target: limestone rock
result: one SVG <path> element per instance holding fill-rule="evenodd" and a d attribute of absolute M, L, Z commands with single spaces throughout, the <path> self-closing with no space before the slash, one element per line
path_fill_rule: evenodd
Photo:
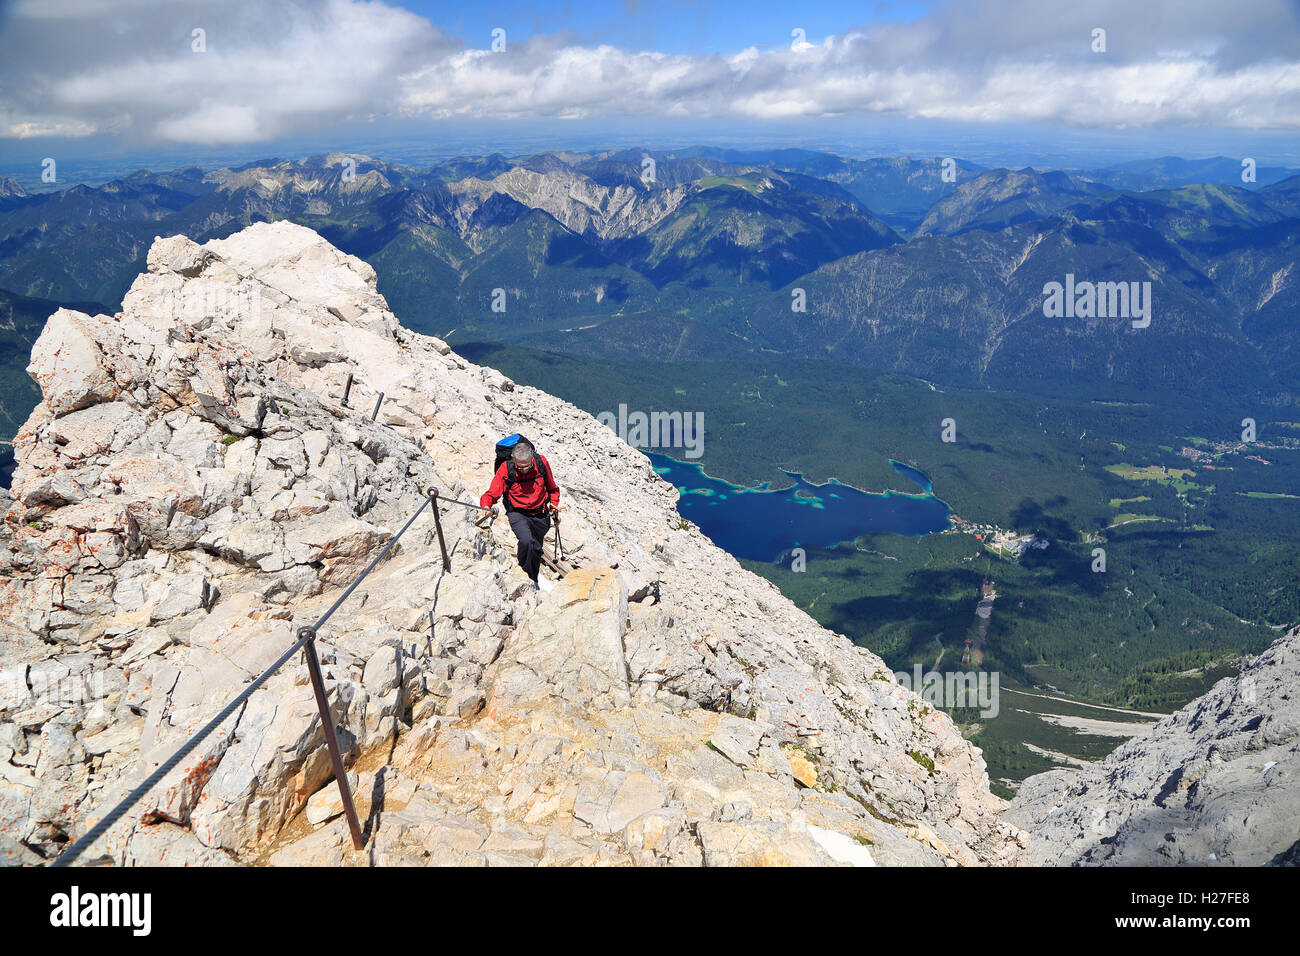
<path fill-rule="evenodd" d="M 73 412 L 96 402 L 110 400 L 120 393 L 92 325 L 98 321 L 67 309 L 59 309 L 50 318 L 34 346 L 28 373 L 41 387 L 45 404 L 56 415 Z"/>
<path fill-rule="evenodd" d="M 622 579 L 613 569 L 579 569 L 566 576 L 516 631 L 496 666 L 488 711 L 494 715 L 552 695 L 582 705 L 624 706 L 631 702 L 622 642 L 627 618 L 627 596 Z"/>
<path fill-rule="evenodd" d="M 818 783 L 817 773 L 814 764 L 805 757 L 797 753 L 788 753 L 787 757 L 794 779 L 805 787 L 816 787 Z"/>
<path fill-rule="evenodd" d="M 1300 769 L 1300 709 L 1294 689 L 1300 684 L 1300 629 L 1293 630 L 1273 644 L 1237 677 L 1220 680 L 1211 691 L 1120 746 L 1099 763 L 1078 771 L 1056 770 L 1024 780 L 1006 817 L 1029 832 L 1034 861 L 1054 865 L 1227 865 L 1254 866 L 1295 861 L 1299 841 L 1295 823 L 1300 816 L 1300 788 L 1294 784 Z"/>
<path fill-rule="evenodd" d="M 304 814 L 309 824 L 318 827 L 343 814 L 344 810 L 341 792 L 332 775 L 327 784 L 308 799 Z M 371 788 L 362 785 L 361 779 L 356 773 L 349 773 L 348 780 L 355 811 L 363 821 L 369 813 Z"/>
<path fill-rule="evenodd" d="M 627 825 L 643 814 L 663 806 L 667 794 L 661 783 L 648 775 L 640 773 L 626 773 L 614 770 L 604 774 L 590 773 L 581 783 L 575 800 L 574 817 L 591 825 L 599 833 L 612 833 L 623 830 Z"/>

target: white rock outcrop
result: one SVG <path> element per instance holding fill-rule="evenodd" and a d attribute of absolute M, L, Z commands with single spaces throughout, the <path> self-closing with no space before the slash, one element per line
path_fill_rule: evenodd
<path fill-rule="evenodd" d="M 1008 820 L 1032 830 L 1031 853 L 1035 863 L 1055 865 L 1190 866 L 1300 865 L 1300 785 L 1300 707 L 1295 690 L 1300 686 L 1300 628 L 1277 640 L 1237 676 L 1221 680 L 1207 693 L 1117 748 L 1103 760 L 1079 770 L 1055 770 L 1026 779 L 1007 814 Z"/>
<path fill-rule="evenodd" d="M 535 436 L 565 495 L 564 540 L 581 569 L 539 595 L 517 568 L 508 527 L 478 528 L 471 511 L 446 503 L 441 511 L 453 572 L 445 574 L 427 509 L 319 636 L 333 719 L 355 780 L 369 847 L 355 854 L 333 798 L 322 729 L 303 664 L 291 661 L 90 851 L 86 861 L 472 864 L 1015 863 L 1026 837 L 1001 820 L 980 756 L 944 716 L 898 685 L 878 657 L 825 630 L 677 516 L 674 492 L 643 457 L 580 409 L 460 359 L 441 341 L 404 330 L 377 291 L 375 271 L 307 229 L 280 221 L 200 246 L 180 236 L 156 240 L 117 317 L 57 312 L 34 347 L 31 370 L 45 397 L 14 440 L 17 463 L 0 552 L 0 862 L 30 863 L 56 856 L 270 663 L 325 609 L 436 486 L 444 497 L 474 500 L 489 480 L 494 439 L 516 430 Z"/>

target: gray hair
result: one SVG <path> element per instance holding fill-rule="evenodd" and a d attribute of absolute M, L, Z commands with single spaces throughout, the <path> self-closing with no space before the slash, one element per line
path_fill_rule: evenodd
<path fill-rule="evenodd" d="M 522 442 L 516 444 L 511 454 L 514 461 L 517 465 L 531 464 L 533 457 L 533 451 L 531 447 Z"/>

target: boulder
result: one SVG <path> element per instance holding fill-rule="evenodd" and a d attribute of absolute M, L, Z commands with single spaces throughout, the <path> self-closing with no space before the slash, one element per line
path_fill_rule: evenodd
<path fill-rule="evenodd" d="M 630 773 L 614 770 L 603 773 L 589 772 L 580 783 L 573 809 L 574 816 L 592 826 L 596 832 L 609 834 L 622 831 L 634 820 L 646 813 L 663 807 L 667 793 L 661 781 L 643 773 Z"/>
<path fill-rule="evenodd" d="M 86 325 L 93 320 L 85 314 L 62 308 L 51 315 L 33 347 L 31 361 L 26 371 L 41 388 L 44 402 L 54 415 L 63 415 L 96 403 L 115 399 L 120 392 L 94 334 Z"/>
<path fill-rule="evenodd" d="M 516 709 L 532 701 L 554 696 L 584 706 L 626 706 L 631 700 L 622 642 L 627 620 L 627 597 L 623 580 L 612 568 L 579 569 L 569 574 L 546 596 L 529 619 L 515 630 L 494 667 L 488 698 L 488 713 L 495 715 Z"/>

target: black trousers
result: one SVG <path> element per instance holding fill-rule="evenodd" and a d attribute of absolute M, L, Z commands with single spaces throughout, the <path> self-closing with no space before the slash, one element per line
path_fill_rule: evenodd
<path fill-rule="evenodd" d="M 508 511 L 507 516 L 512 530 L 518 539 L 517 555 L 520 566 L 534 583 L 537 582 L 543 550 L 544 539 L 552 521 L 547 513 L 534 516 L 517 511 Z"/>

